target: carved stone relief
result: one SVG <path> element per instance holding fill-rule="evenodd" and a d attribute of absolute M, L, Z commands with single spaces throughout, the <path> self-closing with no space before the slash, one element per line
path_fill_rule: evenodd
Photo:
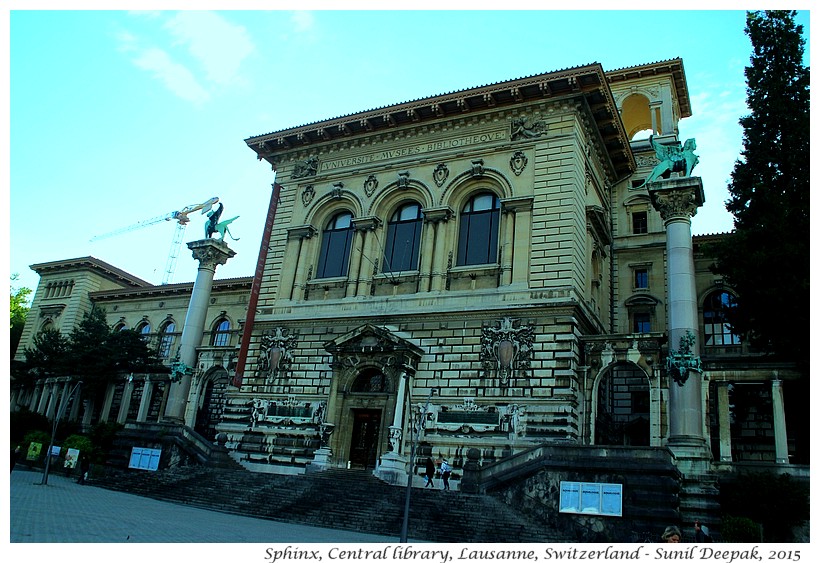
<path fill-rule="evenodd" d="M 364 182 L 364 190 L 367 197 L 371 197 L 378 187 L 378 180 L 374 175 L 370 175 Z"/>
<path fill-rule="evenodd" d="M 538 119 L 530 123 L 527 116 L 511 119 L 511 130 L 510 139 L 513 140 L 537 138 L 545 134 L 548 126 L 544 120 Z"/>
<path fill-rule="evenodd" d="M 510 169 L 514 172 L 516 176 L 519 176 L 527 166 L 528 160 L 527 156 L 521 151 L 516 151 L 512 156 L 510 160 Z"/>
<path fill-rule="evenodd" d="M 433 178 L 435 183 L 438 188 L 442 187 L 449 175 L 449 171 L 447 165 L 443 163 L 438 164 L 433 173 Z"/>
<path fill-rule="evenodd" d="M 293 359 L 293 351 L 296 347 L 297 337 L 293 335 L 288 335 L 288 329 L 277 327 L 272 331 L 267 331 L 262 335 L 260 353 L 257 363 L 257 372 L 266 377 L 266 382 L 271 383 L 277 376 L 287 374 Z"/>
<path fill-rule="evenodd" d="M 318 157 L 312 156 L 305 160 L 297 163 L 296 162 L 291 178 L 294 179 L 302 178 L 316 175 L 318 169 L 319 161 Z"/>
<path fill-rule="evenodd" d="M 315 195 L 315 189 L 313 185 L 308 185 L 303 188 L 303 191 L 301 197 L 304 206 L 307 207 L 313 199 Z"/>
<path fill-rule="evenodd" d="M 482 329 L 481 350 L 481 360 L 485 376 L 498 376 L 501 387 L 506 387 L 509 383 L 509 379 L 517 374 L 523 377 L 527 377 L 530 371 L 533 354 L 533 326 L 514 327 L 519 321 L 506 317 L 498 321 L 499 328 L 486 327 Z"/>

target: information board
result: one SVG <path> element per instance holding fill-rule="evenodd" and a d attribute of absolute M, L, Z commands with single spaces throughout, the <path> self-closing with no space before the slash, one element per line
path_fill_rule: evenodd
<path fill-rule="evenodd" d="M 623 493 L 621 484 L 605 483 L 573 482 L 564 481 L 560 482 L 560 491 L 559 512 L 570 513 L 622 517 L 622 503 Z"/>
<path fill-rule="evenodd" d="M 129 463 L 129 468 L 139 469 L 152 471 L 156 471 L 158 468 L 160 457 L 161 449 L 154 449 L 133 447 Z"/>

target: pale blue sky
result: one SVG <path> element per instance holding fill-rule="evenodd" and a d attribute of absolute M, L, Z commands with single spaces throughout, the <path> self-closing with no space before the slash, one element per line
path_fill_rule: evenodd
<path fill-rule="evenodd" d="M 702 177 L 707 201 L 693 220 L 694 234 L 730 231 L 733 222 L 724 209 L 727 179 L 742 146 L 738 120 L 746 111 L 744 69 L 752 50 L 744 31 L 745 12 L 739 11 L 410 11 L 228 11 L 206 12 L 146 11 L 11 11 L 9 17 L 10 47 L 10 272 L 21 274 L 20 284 L 35 288 L 37 279 L 29 264 L 93 255 L 152 283 L 162 281 L 175 223 L 162 223 L 92 243 L 91 237 L 218 196 L 226 206 L 223 218 L 241 216 L 231 226 L 237 256 L 216 271 L 218 279 L 253 275 L 271 189 L 272 172 L 243 142 L 248 137 L 404 101 L 594 62 L 609 70 L 678 57 L 683 59 L 694 115 L 680 123 L 681 139 L 696 137 L 700 162 L 694 173 Z M 174 282 L 193 281 L 197 266 L 183 245 Z M 203 237 L 204 217 L 196 214 L 187 230 L 185 242 Z M 804 25 L 808 54 L 809 16 L 803 11 L 797 21 Z"/>

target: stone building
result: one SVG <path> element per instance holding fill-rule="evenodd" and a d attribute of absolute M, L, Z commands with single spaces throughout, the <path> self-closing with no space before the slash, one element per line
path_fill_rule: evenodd
<path fill-rule="evenodd" d="M 171 364 L 177 351 L 192 291 L 192 283 L 153 285 L 96 258 L 86 257 L 31 265 L 40 277 L 15 360 L 25 360 L 24 349 L 32 347 L 35 334 L 49 329 L 68 334 L 93 307 L 104 307 L 113 330 L 133 329 L 142 334 L 166 364 Z M 191 392 L 188 417 L 191 427 L 208 439 L 213 440 L 224 408 L 224 398 L 236 360 L 241 320 L 245 317 L 251 278 L 216 280 L 210 299 L 207 328 L 202 334 L 196 384 Z M 90 426 L 99 422 L 157 422 L 162 420 L 170 386 L 168 374 L 137 374 L 125 374 L 118 384 L 109 386 L 102 402 L 96 405 L 75 401 L 67 416 Z M 71 378 L 40 379 L 34 389 L 11 388 L 12 410 L 24 407 L 52 416 L 71 387 Z"/>
<path fill-rule="evenodd" d="M 302 473 L 332 467 L 367 468 L 386 481 L 402 485 L 427 456 L 448 459 L 463 484 L 480 488 L 479 468 L 499 467 L 488 482 L 519 471 L 528 453 L 558 459 L 558 448 L 590 447 L 587 459 L 620 458 L 619 466 L 601 473 L 562 469 L 563 479 L 617 481 L 632 461 L 660 455 L 680 472 L 694 514 L 703 513 L 719 474 L 761 464 L 807 475 L 807 447 L 790 433 L 788 409 L 796 372 L 788 365 L 766 363 L 724 323 L 723 308 L 733 304 L 733 291 L 711 272 L 701 246 L 717 235 L 691 237 L 690 221 L 704 201 L 699 177 L 677 169 L 646 182 L 659 166 L 658 146 L 680 149 L 678 123 L 692 114 L 682 60 L 676 59 L 610 71 L 592 64 L 411 101 L 248 138 L 245 143 L 277 172 L 258 278 L 215 281 L 183 423 L 212 439 L 218 432 L 232 458 L 253 472 Z M 152 286 L 92 257 L 32 266 L 42 276 L 20 349 L 47 325 L 66 331 L 93 304 L 105 305 L 111 324 L 145 330 L 168 358 L 191 294 L 191 284 Z M 117 421 L 162 421 L 162 401 L 172 383 L 145 379 L 141 387 L 129 380 L 113 395 L 121 404 Z M 30 396 L 14 395 L 11 400 L 43 409 L 49 384 Z"/>

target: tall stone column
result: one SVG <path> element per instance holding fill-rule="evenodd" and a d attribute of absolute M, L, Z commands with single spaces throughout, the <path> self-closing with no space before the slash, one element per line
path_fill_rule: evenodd
<path fill-rule="evenodd" d="M 773 417 L 776 463 L 785 464 L 789 464 L 785 412 L 782 381 L 778 379 L 773 379 L 772 384 Z"/>
<path fill-rule="evenodd" d="M 719 428 L 719 458 L 721 462 L 732 462 L 732 442 L 731 438 L 730 409 L 729 388 L 728 383 L 724 381 L 717 385 L 717 413 Z"/>
<path fill-rule="evenodd" d="M 529 269 L 529 253 L 531 237 L 531 215 L 534 201 L 532 196 L 521 196 L 502 200 L 502 212 L 507 214 L 508 225 L 504 244 L 509 246 L 509 255 L 505 258 L 510 260 L 509 269 L 504 275 L 505 283 L 526 288 L 528 284 Z"/>
<path fill-rule="evenodd" d="M 691 219 L 704 201 L 702 182 L 696 176 L 655 181 L 647 186 L 654 206 L 662 216 L 666 229 L 668 322 L 669 348 L 667 368 L 670 376 L 669 402 L 670 434 L 668 445 L 674 450 L 674 446 L 705 448 L 703 403 L 699 351 L 700 342 L 691 227 Z"/>
<path fill-rule="evenodd" d="M 133 377 L 129 377 L 124 386 L 120 405 L 116 421 L 121 424 L 123 424 L 127 421 L 127 417 L 130 410 L 130 405 L 134 388 Z"/>
<path fill-rule="evenodd" d="M 407 436 L 403 432 L 407 394 L 412 386 L 412 379 L 415 375 L 415 368 L 404 366 L 399 379 L 393 423 L 389 428 L 390 436 L 391 451 L 382 456 L 381 462 L 373 474 L 382 480 L 391 484 L 407 484 L 408 472 L 408 462 L 413 463 L 408 457 L 402 455 L 402 443 L 413 439 L 411 427 L 407 424 Z"/>
<path fill-rule="evenodd" d="M 428 287 L 428 291 L 441 291 L 444 287 L 444 281 L 446 276 L 447 264 L 447 257 L 445 251 L 448 231 L 449 220 L 453 215 L 452 209 L 447 206 L 435 208 L 428 208 L 424 210 L 424 219 L 428 226 L 432 228 L 430 233 L 433 237 L 433 243 L 429 267 L 430 265 L 429 276 L 430 282 Z"/>
<path fill-rule="evenodd" d="M 198 272 L 193 288 L 183 328 L 178 356 L 173 366 L 171 375 L 172 381 L 164 415 L 164 421 L 181 423 L 185 424 L 185 414 L 192 377 L 197 359 L 196 350 L 201 344 L 213 281 L 217 265 L 224 264 L 236 254 L 224 241 L 215 239 L 205 239 L 188 243 L 188 247 L 199 264 Z"/>
<path fill-rule="evenodd" d="M 137 422 L 146 422 L 151 403 L 153 392 L 154 383 L 151 381 L 150 376 L 146 375 L 144 380 L 143 389 L 137 416 Z"/>

